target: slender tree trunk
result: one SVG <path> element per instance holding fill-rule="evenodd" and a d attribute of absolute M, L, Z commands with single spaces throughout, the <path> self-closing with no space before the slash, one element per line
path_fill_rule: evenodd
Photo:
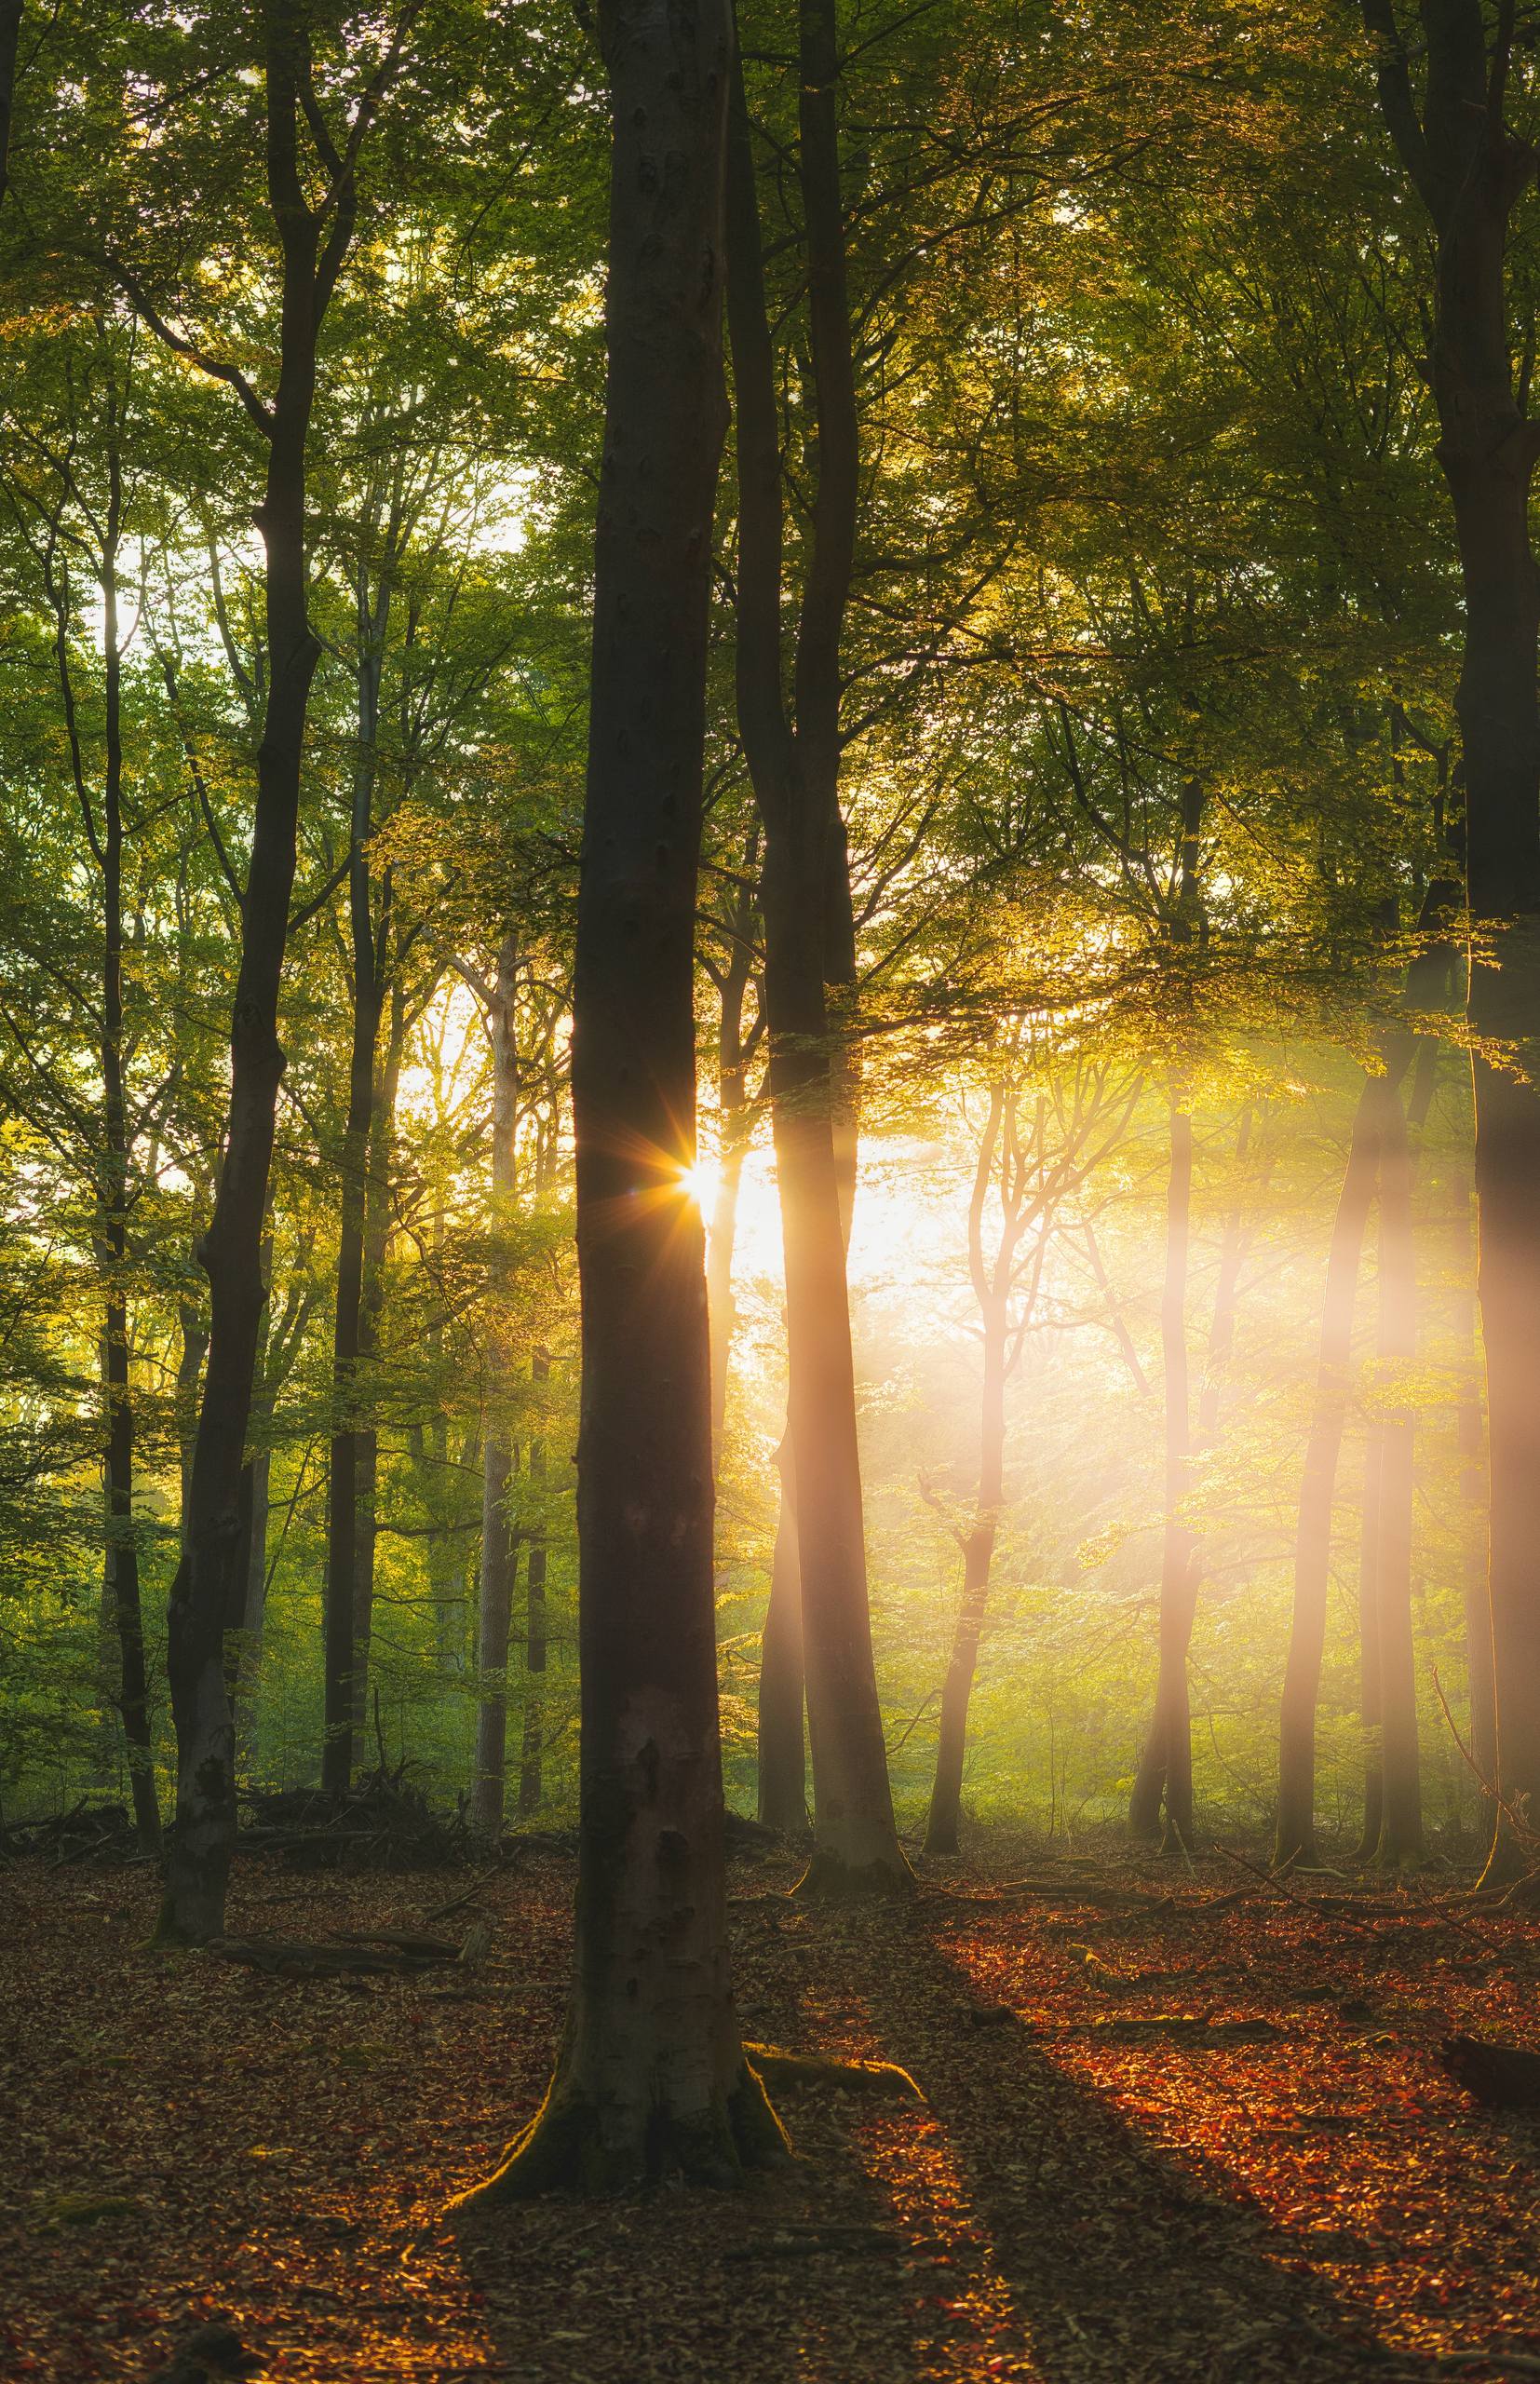
<path fill-rule="evenodd" d="M 837 47 L 832 0 L 802 0 L 799 16 L 800 154 L 809 276 L 808 313 L 818 454 L 813 527 L 794 658 L 795 731 L 781 687 L 782 513 L 775 385 L 747 107 L 736 78 L 729 168 L 729 309 L 736 390 L 739 534 L 736 683 L 739 721 L 767 841 L 763 885 L 770 1090 L 786 1274 L 790 1438 L 794 1458 L 808 1717 L 815 1795 L 815 1849 L 805 1890 L 907 1890 L 912 1877 L 897 1840 L 872 1655 L 845 1258 L 849 1177 L 840 1159 L 848 1101 L 844 1063 L 830 1058 L 848 1038 L 854 946 L 844 825 L 839 807 L 841 638 L 854 549 L 858 460 L 838 152 Z"/>
<path fill-rule="evenodd" d="M 1242 1192 L 1238 1186 L 1225 1218 L 1203 1381 L 1198 1402 L 1197 1434 L 1204 1445 L 1211 1442 L 1217 1430 L 1222 1393 L 1233 1352 L 1239 1278 L 1244 1253 Z M 1251 1141 L 1252 1113 L 1249 1107 L 1242 1115 L 1237 1134 L 1236 1155 L 1237 1175 L 1245 1166 Z"/>
<path fill-rule="evenodd" d="M 926 1855 L 955 1855 L 959 1849 L 959 1824 L 968 1711 L 987 1601 L 991 1567 L 1004 1491 L 1005 1403 L 1007 1319 L 1003 1296 L 997 1296 L 985 1312 L 979 1486 L 975 1520 L 966 1544 L 963 1594 L 942 1694 L 937 1762 L 924 1849 Z"/>
<path fill-rule="evenodd" d="M 371 901 L 368 851 L 378 729 L 381 650 L 388 607 L 386 589 L 373 617 L 361 596 L 358 606 L 363 644 L 358 677 L 358 756 L 355 770 L 349 889 L 352 959 L 352 1023 L 347 1104 L 341 1164 L 342 1196 L 335 1289 L 328 1513 L 328 1554 L 323 1612 L 325 1724 L 322 1784 L 337 1792 L 346 1788 L 353 1769 L 355 1639 L 358 1595 L 358 1506 L 360 1422 L 358 1407 L 358 1379 L 361 1348 L 369 1159 L 377 1100 L 376 1056 L 384 997 Z"/>
<path fill-rule="evenodd" d="M 101 560 L 105 670 L 105 734 L 101 861 L 103 923 L 101 1039 L 103 1153 L 101 1237 L 109 1286 L 102 1344 L 107 1431 L 104 1470 L 107 1515 L 106 1581 L 118 1643 L 120 1709 L 138 1838 L 143 1851 L 154 1854 L 160 1843 L 134 1512 L 135 1426 L 128 1362 L 129 1325 L 123 1283 L 128 1257 L 130 1142 L 124 1065 L 122 721 L 117 570 L 122 499 L 115 413 L 108 446 L 109 489 Z"/>
<path fill-rule="evenodd" d="M 390 1225 L 396 1109 L 407 1027 L 403 992 L 398 972 L 390 988 L 391 1015 L 383 1063 L 376 1079 L 365 1199 L 364 1239 L 358 1369 L 362 1390 L 356 1439 L 355 1475 L 355 1521 L 356 1552 L 353 1635 L 353 1732 L 356 1746 L 366 1725 L 377 1544 L 376 1522 L 379 1460 L 379 1429 L 369 1377 L 379 1352 Z"/>
<path fill-rule="evenodd" d="M 1316 1710 L 1324 1648 L 1335 1482 L 1346 1406 L 1355 1298 L 1364 1236 L 1375 1185 L 1386 1101 L 1396 1097 L 1387 1078 L 1369 1076 L 1360 1092 L 1328 1258 L 1315 1403 L 1305 1456 L 1295 1545 L 1293 1612 L 1280 1715 L 1279 1802 L 1275 1841 L 1276 1862 L 1314 1864 L 1317 1859 L 1314 1820 Z"/>
<path fill-rule="evenodd" d="M 507 1662 L 512 1603 L 519 1546 L 508 1510 L 509 1488 L 517 1465 L 511 1421 L 512 1359 L 493 1285 L 493 1321 L 489 1338 L 480 1591 L 478 1666 L 480 1678 L 476 1772 L 470 1810 L 475 1827 L 490 1840 L 499 1837 L 503 1826 L 507 1764 Z M 515 1187 L 520 1075 L 516 1010 L 520 950 L 517 934 L 510 928 L 500 946 L 490 1019 L 493 1074 L 493 1110 L 491 1142 L 491 1206 L 494 1237 L 509 1228 Z"/>
<path fill-rule="evenodd" d="M 562 2046 L 544 2107 L 472 2202 L 572 2186 L 608 2191 L 659 2172 L 725 2182 L 785 2144 L 738 2039 L 728 1966 L 713 1591 L 709 1359 L 702 1226 L 680 1182 L 695 1146 L 695 950 L 712 510 L 723 422 L 720 312 L 723 146 L 733 32 L 723 0 L 600 0 L 613 124 L 605 441 L 598 516 L 587 806 L 577 925 L 572 1058 L 583 1353 L 578 1492 L 582 1789 L 574 1982 Z"/>
<path fill-rule="evenodd" d="M 158 1942 L 197 1944 L 222 1933 L 236 1822 L 233 1719 L 224 1682 L 223 1640 L 240 1545 L 238 1503 L 263 1297 L 260 1259 L 283 1053 L 277 1036 L 278 998 L 296 856 L 302 759 L 310 687 L 321 651 L 307 619 L 304 541 L 305 459 L 320 319 L 351 237 L 355 204 L 350 172 L 344 176 L 325 219 L 307 201 L 298 156 L 303 95 L 310 84 L 308 25 L 297 0 L 266 0 L 264 17 L 268 188 L 283 256 L 281 360 L 276 400 L 263 416 L 268 449 L 265 494 L 257 519 L 265 544 L 266 687 L 249 874 L 242 903 L 241 953 L 231 1029 L 231 1077 L 224 1156 L 209 1226 L 199 1250 L 210 1291 L 210 1337 L 181 1556 L 168 1608 L 168 1667 L 178 1744 L 177 1822 L 169 1855 Z"/>
<path fill-rule="evenodd" d="M 1359 1572 L 1360 1707 L 1364 1739 L 1364 1815 L 1356 1861 L 1371 1862 L 1378 1850 L 1384 1818 L 1384 1780 L 1380 1599 L 1380 1504 L 1384 1438 L 1380 1418 L 1371 1417 L 1366 1437 Z"/>
<path fill-rule="evenodd" d="M 1460 1497 L 1465 1516 L 1463 1579 L 1468 1701 L 1468 1752 L 1479 1781 L 1481 1809 L 1490 1843 L 1497 1821 L 1492 1793 L 1497 1778 L 1496 1696 L 1491 1602 L 1488 1595 L 1485 1537 L 1486 1482 L 1485 1471 L 1486 1438 L 1482 1416 L 1479 1354 L 1476 1346 L 1475 1255 L 1468 1195 L 1459 1194 L 1458 1228 L 1472 1265 L 1470 1291 L 1461 1294 L 1455 1327 L 1466 1346 L 1456 1424 L 1460 1469 Z"/>
<path fill-rule="evenodd" d="M 736 1319 L 733 1267 L 738 1199 L 747 1145 L 747 1093 L 743 1035 L 743 1006 L 750 977 L 750 956 L 747 944 L 748 905 L 743 903 L 736 913 L 739 936 L 722 981 L 718 1058 L 720 1148 L 718 1176 L 709 1231 L 707 1268 L 711 1373 L 713 1452 L 720 1465 L 725 1416 L 729 1366 Z"/>
<path fill-rule="evenodd" d="M 160 1849 L 160 1829 L 133 1510 L 134 1424 L 128 1361 L 128 1317 L 121 1300 L 108 1299 L 105 1330 L 108 1435 L 105 1468 L 109 1534 L 106 1570 L 106 1595 L 112 1610 L 119 1657 L 118 1699 L 137 1833 L 142 1850 L 152 1855 Z"/>
<path fill-rule="evenodd" d="M 470 1808 L 472 1824 L 478 1834 L 494 1843 L 500 1837 L 504 1823 L 507 1764 L 507 1672 L 513 1597 L 517 1581 L 520 1541 L 508 1513 L 509 1494 L 517 1473 L 518 1449 L 501 1429 L 489 1437 L 485 1464 L 478 1647 L 479 1694 L 476 1769 Z"/>
<path fill-rule="evenodd" d="M 1169 1838 L 1190 1850 L 1194 1839 L 1190 1710 L 1187 1662 L 1197 1593 L 1197 1553 L 1195 1537 L 1181 1516 L 1190 1456 L 1189 1364 L 1186 1335 L 1186 1302 L 1193 1164 L 1192 1119 L 1182 1106 L 1175 1103 L 1171 1114 L 1165 1274 L 1161 1312 L 1165 1394 L 1165 1516 L 1159 1613 L 1159 1660 L 1154 1715 L 1130 1798 L 1129 1827 L 1134 1837 L 1153 1840 L 1160 1835 L 1162 1808 Z"/>
<path fill-rule="evenodd" d="M 1378 1533 L 1377 1595 L 1384 1784 L 1382 1824 L 1376 1858 L 1383 1866 L 1398 1868 L 1415 1862 L 1424 1851 L 1412 1619 L 1412 1557 L 1414 1480 L 1414 1421 L 1403 1386 L 1391 1386 L 1391 1402 L 1383 1416 Z M 1380 1356 L 1387 1367 L 1408 1369 L 1415 1357 L 1415 1280 L 1412 1199 L 1413 1162 L 1399 1093 L 1392 1089 L 1385 1102 L 1380 1157 Z"/>
<path fill-rule="evenodd" d="M 764 1824 L 790 1835 L 800 1835 L 807 1826 L 803 1611 L 799 1569 L 794 1462 L 788 1430 L 776 1455 L 780 1482 L 779 1510 L 772 1559 L 771 1581 L 763 1636 L 758 1704 L 758 1817 Z"/>
<path fill-rule="evenodd" d="M 1506 269 L 1512 215 L 1536 176 L 1535 147 L 1507 129 L 1505 111 L 1514 34 L 1513 12 L 1500 12 L 1490 40 L 1486 14 L 1467 0 L 1425 0 L 1418 48 L 1421 102 L 1392 0 L 1365 0 L 1364 19 L 1377 45 L 1379 95 L 1386 127 L 1439 236 L 1429 374 L 1440 428 L 1438 453 L 1452 503 L 1466 612 L 1457 705 L 1465 785 L 1466 877 L 1471 921 L 1481 936 L 1469 969 L 1467 1013 L 1473 1035 L 1479 1294 L 1486 1358 L 1491 1492 L 1488 1579 L 1498 1709 L 1499 1823 L 1493 1865 L 1506 1870 L 1524 1858 L 1505 1816 L 1540 1809 L 1540 1092 L 1534 1060 L 1540 1035 L 1540 707 L 1537 703 L 1540 589 L 1528 519 L 1540 424 L 1524 417 L 1515 387 Z"/>
<path fill-rule="evenodd" d="M 545 1679 L 547 1658 L 547 1540 L 543 1516 L 536 1510 L 529 1526 L 526 1596 L 525 1687 L 518 1805 L 520 1816 L 527 1819 L 538 1810 L 543 1797 L 543 1761 L 546 1724 Z M 543 1501 L 546 1489 L 546 1450 L 544 1437 L 537 1433 L 531 1438 L 530 1472 L 532 1502 Z M 532 1375 L 538 1392 L 548 1377 L 548 1357 L 544 1350 L 535 1351 Z"/>
<path fill-rule="evenodd" d="M 208 1334 L 198 1309 L 191 1299 L 183 1298 L 178 1302 L 178 1324 L 181 1346 L 176 1378 L 176 1402 L 179 1456 L 180 1515 L 184 1535 L 190 1497 L 192 1461 L 203 1366 L 208 1348 Z"/>

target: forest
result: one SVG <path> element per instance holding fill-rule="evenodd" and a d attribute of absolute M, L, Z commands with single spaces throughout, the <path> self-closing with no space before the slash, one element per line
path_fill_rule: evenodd
<path fill-rule="evenodd" d="M 1540 588 L 1531 508 L 1540 448 L 1540 12 L 1478 0 L 0 0 L 0 2378 L 315 2384 L 1250 2384 L 1540 2376 Z"/>

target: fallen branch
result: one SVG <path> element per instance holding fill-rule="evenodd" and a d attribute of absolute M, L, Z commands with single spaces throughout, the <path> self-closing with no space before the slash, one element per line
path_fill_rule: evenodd
<path fill-rule="evenodd" d="M 451 1942 L 412 1933 L 389 1931 L 318 1944 L 264 1938 L 222 1938 L 211 1941 L 207 1950 L 223 1958 L 273 1976 L 320 1977 L 357 1973 L 416 1972 L 460 1962 L 463 1948 Z"/>

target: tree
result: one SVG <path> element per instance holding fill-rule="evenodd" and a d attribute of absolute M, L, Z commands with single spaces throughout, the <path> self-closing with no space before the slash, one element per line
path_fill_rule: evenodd
<path fill-rule="evenodd" d="M 848 1141 L 851 1056 L 830 1002 L 847 1010 L 857 960 L 845 833 L 839 804 L 841 636 L 851 577 L 858 490 L 858 430 L 839 168 L 837 45 L 833 0 L 805 0 L 799 12 L 799 160 L 806 228 L 812 395 L 817 427 L 817 481 L 793 669 L 795 717 L 789 715 L 782 688 L 782 492 L 774 371 L 750 125 L 740 72 L 735 74 L 728 167 L 728 305 L 736 390 L 738 481 L 736 711 L 766 837 L 763 879 L 768 1070 L 784 1244 L 789 1366 L 789 1529 L 794 1519 L 814 1786 L 815 1854 L 803 1886 L 812 1890 L 904 1890 L 911 1876 L 897 1838 L 872 1658 L 846 1268 L 852 1151 L 842 1172 L 841 1134 Z M 788 1753 L 794 1668 L 782 1665 Z M 790 1582 L 788 1540 L 776 1575 L 783 1603 Z"/>
<path fill-rule="evenodd" d="M 562 2046 L 545 2105 L 465 2208 L 573 2184 L 601 2191 L 661 2172 L 717 2183 L 783 2150 L 784 2139 L 737 2036 L 727 1956 L 712 1574 L 710 1391 L 702 1225 L 683 1182 L 695 1146 L 695 942 L 701 817 L 710 524 L 723 427 L 721 263 L 726 102 L 733 36 L 727 7 L 670 0 L 601 0 L 613 131 L 604 456 L 596 535 L 590 726 L 574 1009 L 573 1081 L 584 1379 L 578 1499 L 582 1669 L 582 1795 L 574 1978 Z"/>
<path fill-rule="evenodd" d="M 927 1814 L 924 1851 L 928 1854 L 957 1854 L 968 1711 L 987 1608 L 991 1571 L 1005 1498 L 1006 1389 L 1036 1321 L 1050 1246 L 1067 1228 L 1066 1205 L 1122 1137 L 1139 1088 L 1078 1054 L 1067 1078 L 1037 1091 L 1025 1123 L 1020 1111 L 1033 1090 L 1025 1078 L 1031 1056 L 1018 1048 L 1006 1071 L 991 1083 L 969 1202 L 967 1230 L 969 1271 L 980 1315 L 982 1344 L 978 1491 L 972 1522 L 955 1532 L 964 1555 L 963 1591 L 941 1700 L 935 1776 Z M 983 1229 L 992 1197 L 999 1220 L 993 1251 L 986 1253 Z"/>
<path fill-rule="evenodd" d="M 1499 1820 L 1540 1797 L 1540 1097 L 1531 1058 L 1540 1024 L 1540 586 L 1528 517 L 1540 427 L 1526 415 L 1527 386 L 1515 387 L 1506 256 L 1517 209 L 1536 177 L 1536 149 L 1506 121 L 1515 68 L 1513 7 L 1500 6 L 1491 31 L 1480 0 L 1425 0 L 1417 78 L 1394 0 L 1363 0 L 1384 123 L 1438 237 L 1429 370 L 1439 426 L 1438 455 L 1454 514 L 1465 602 L 1464 643 L 1456 706 L 1464 761 L 1466 883 L 1473 934 L 1466 1008 L 1473 1041 L 1479 1295 L 1486 1358 L 1491 1475 L 1489 1582 L 1498 1711 Z"/>
<path fill-rule="evenodd" d="M 257 518 L 265 548 L 265 696 L 249 871 L 241 900 L 241 955 L 231 1028 L 228 1129 L 212 1215 L 199 1252 L 211 1293 L 209 1351 L 184 1517 L 182 1556 L 169 1598 L 168 1665 L 178 1739 L 178 1804 L 157 1937 L 164 1944 L 198 1944 L 221 1933 L 235 1828 L 234 1725 L 225 1684 L 224 1632 L 244 1617 L 239 1501 L 263 1304 L 261 1255 L 283 1051 L 277 1038 L 278 1002 L 295 867 L 306 710 L 320 649 L 308 622 L 305 549 L 306 446 L 316 390 L 319 332 L 356 227 L 358 154 L 399 60 L 399 35 L 385 48 L 338 147 L 315 96 L 310 24 L 302 0 L 266 0 L 263 26 L 268 198 L 282 260 L 280 357 L 274 399 L 265 403 L 236 366 L 220 366 L 267 443 L 265 488 Z M 304 124 L 327 183 L 322 205 L 306 198 L 301 158 Z M 158 334 L 185 355 L 192 348 L 133 288 L 129 291 Z"/>

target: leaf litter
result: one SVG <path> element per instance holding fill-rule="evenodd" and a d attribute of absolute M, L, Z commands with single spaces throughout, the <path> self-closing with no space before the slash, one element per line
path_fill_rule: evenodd
<path fill-rule="evenodd" d="M 440 2215 L 537 2105 L 555 2052 L 568 1974 L 573 1863 L 556 1853 L 489 1877 L 477 1897 L 478 1958 L 469 1971 L 291 1973 L 145 1951 L 155 1890 L 147 1876 L 12 1866 L 0 1964 L 0 2375 L 7 2380 L 150 2378 L 200 2326 L 232 2327 L 263 2377 L 310 2384 L 901 2384 L 901 2378 L 1234 2384 L 1463 2375 L 1487 2384 L 1540 2374 L 1540 2117 L 1479 2106 L 1439 2057 L 1452 2031 L 1540 2050 L 1540 1944 L 1532 1915 L 1376 1890 L 1338 1911 L 1231 1888 L 1236 1874 L 1112 1862 L 1015 1877 L 993 1844 L 899 1910 L 790 1906 L 792 1855 L 736 1858 L 731 1921 L 745 2038 L 801 2052 L 900 2063 L 925 2099 L 882 2103 L 792 2083 L 781 2094 L 799 2161 L 737 2194 L 528 2205 L 454 2231 Z M 421 1930 L 453 1877 L 304 1877 L 255 1859 L 236 1869 L 232 1935 L 313 1945 Z"/>

